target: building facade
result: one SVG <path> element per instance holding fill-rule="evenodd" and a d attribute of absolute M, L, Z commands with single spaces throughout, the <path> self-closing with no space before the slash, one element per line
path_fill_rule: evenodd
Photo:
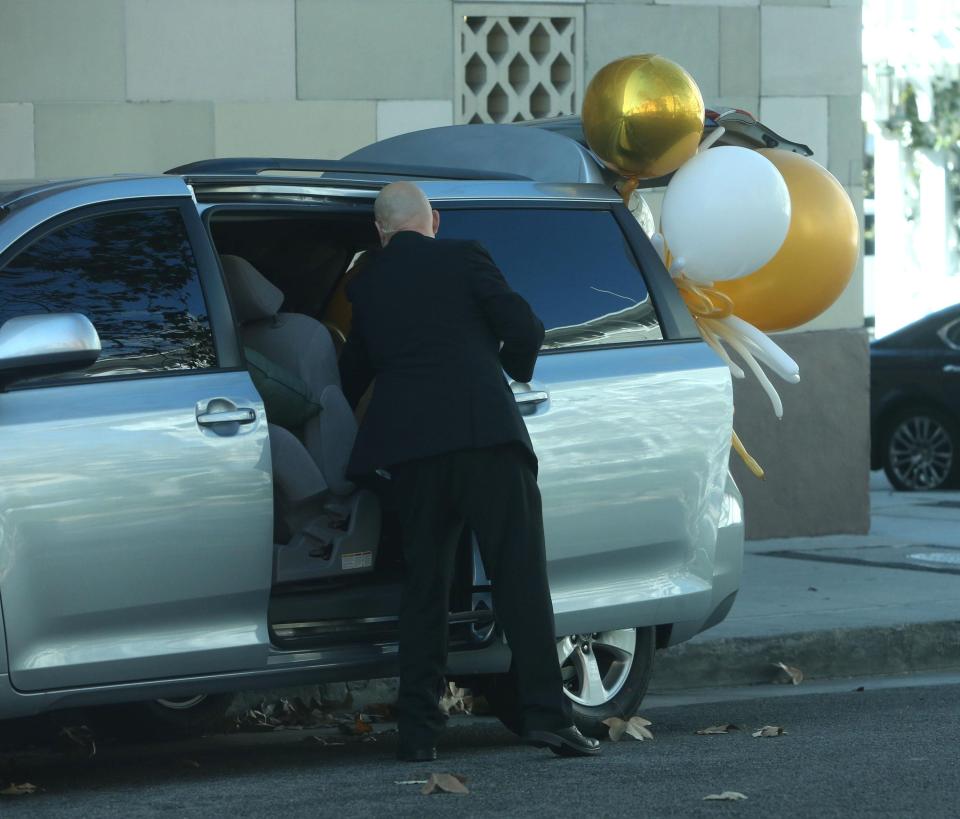
<path fill-rule="evenodd" d="M 847 188 L 858 207 L 862 201 L 861 0 L 571 0 L 504 2 L 462 0 L 0 0 L 0 177 L 43 177 L 161 171 L 202 157 L 256 155 L 336 158 L 371 142 L 411 130 L 455 123 L 506 122 L 578 112 L 586 82 L 606 62 L 631 53 L 656 52 L 677 61 L 695 77 L 709 105 L 744 108 L 790 139 L 806 143 Z M 863 274 L 859 271 L 839 302 L 817 321 L 779 340 L 801 363 L 803 383 L 783 388 L 786 417 L 777 423 L 754 384 L 737 385 L 737 427 L 748 447 L 768 469 L 762 484 L 733 464 L 747 500 L 748 532 L 753 537 L 835 531 L 863 531 L 868 523 L 868 364 L 863 322 Z M 656 212 L 660 195 L 649 196 Z"/>

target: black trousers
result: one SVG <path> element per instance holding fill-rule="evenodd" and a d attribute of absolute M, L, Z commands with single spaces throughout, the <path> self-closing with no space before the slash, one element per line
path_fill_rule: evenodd
<path fill-rule="evenodd" d="M 484 566 L 491 583 L 495 616 L 511 648 L 525 730 L 555 730 L 572 724 L 571 709 L 564 693 L 556 648 L 553 611 L 546 572 L 541 500 L 537 482 L 525 455 L 517 445 L 462 450 L 391 467 L 392 487 L 401 522 L 405 572 L 400 621 L 398 718 L 401 742 L 418 745 L 432 744 L 446 720 L 438 706 L 438 693 L 446 665 L 449 594 L 459 537 L 466 525 L 476 535 Z"/>

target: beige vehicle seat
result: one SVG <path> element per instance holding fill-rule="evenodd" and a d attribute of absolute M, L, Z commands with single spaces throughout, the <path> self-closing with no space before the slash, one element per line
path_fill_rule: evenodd
<path fill-rule="evenodd" d="M 292 536 L 287 544 L 275 544 L 275 582 L 284 583 L 372 570 L 375 559 L 380 526 L 379 502 L 370 491 L 357 489 L 345 476 L 357 429 L 355 417 L 341 390 L 335 348 L 328 330 L 319 321 L 302 314 L 279 312 L 285 295 L 242 257 L 224 255 L 221 259 L 244 345 L 300 379 L 310 392 L 310 400 L 322 408 L 299 429 L 288 429 L 269 423 L 269 436 L 279 518 Z"/>

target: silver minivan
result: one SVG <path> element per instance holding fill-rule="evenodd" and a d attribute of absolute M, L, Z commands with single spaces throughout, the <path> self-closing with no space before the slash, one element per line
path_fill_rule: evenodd
<path fill-rule="evenodd" d="M 545 153 L 566 151 L 580 170 L 567 181 L 511 172 L 456 169 L 434 151 L 428 168 L 368 161 L 209 160 L 162 175 L 0 185 L 0 719 L 81 705 L 138 702 L 185 715 L 229 691 L 390 676 L 396 668 L 396 627 L 402 569 L 393 510 L 383 504 L 375 485 L 354 486 L 342 474 L 356 424 L 340 393 L 335 357 L 350 322 L 342 287 L 356 257 L 376 246 L 371 204 L 381 185 L 395 178 L 416 178 L 442 215 L 441 236 L 479 239 L 545 323 L 547 335 L 532 383 L 512 385 L 538 453 L 560 662 L 580 726 L 597 735 L 605 718 L 633 714 L 646 690 L 656 649 L 683 642 L 726 617 L 739 587 L 743 545 L 742 501 L 727 469 L 733 410 L 730 372 L 703 341 L 644 231 L 579 142 L 557 132 L 503 126 L 474 126 L 522 134 L 510 156 Z M 469 533 L 465 533 L 450 603 L 450 676 L 484 690 L 504 722 L 511 725 L 510 658 L 491 609 L 488 581 Z M 296 418 L 268 395 L 294 389 L 311 407 Z M 265 280 L 284 293 L 281 309 L 261 298 Z"/>

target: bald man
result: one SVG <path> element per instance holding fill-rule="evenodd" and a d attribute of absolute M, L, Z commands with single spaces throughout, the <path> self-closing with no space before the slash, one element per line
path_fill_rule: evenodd
<path fill-rule="evenodd" d="M 553 610 L 546 573 L 540 493 L 536 481 L 537 458 L 503 371 L 519 383 L 530 381 L 545 329 L 526 302 L 510 288 L 486 251 L 476 242 L 436 239 L 440 218 L 418 186 L 400 181 L 386 186 L 376 199 L 374 215 L 383 250 L 348 286 L 347 294 L 353 306 L 353 324 L 340 361 L 343 390 L 354 407 L 375 378 L 374 394 L 359 429 L 348 472 L 357 480 L 376 471 L 389 474 L 390 491 L 401 520 L 405 577 L 400 616 L 399 758 L 416 762 L 436 759 L 435 741 L 445 719 L 438 706 L 438 694 L 446 667 L 449 596 L 458 541 L 466 528 L 475 534 L 491 585 L 496 618 L 510 644 L 522 713 L 523 741 L 568 756 L 598 753 L 600 745 L 574 728 L 557 660 Z"/>

